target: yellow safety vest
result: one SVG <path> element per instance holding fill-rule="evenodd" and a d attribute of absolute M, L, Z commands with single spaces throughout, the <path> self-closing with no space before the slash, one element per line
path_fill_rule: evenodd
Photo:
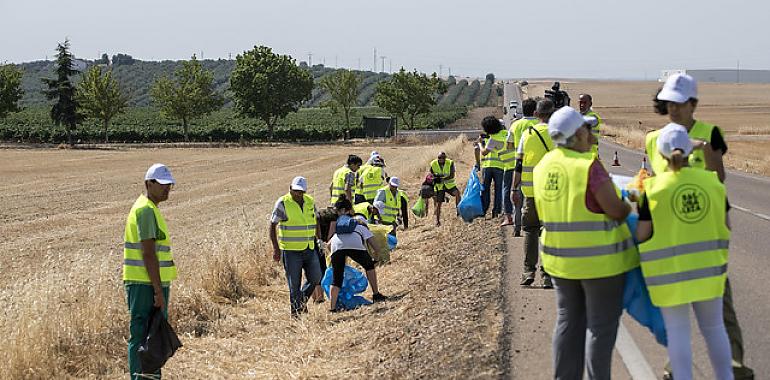
<path fill-rule="evenodd" d="M 540 250 L 544 270 L 552 276 L 569 279 L 588 279 L 609 277 L 626 272 L 639 265 L 638 253 L 629 229 L 625 222 L 617 222 L 602 214 L 592 212 L 586 208 L 586 193 L 589 170 L 595 159 L 591 152 L 581 153 L 568 149 L 559 147 L 546 154 L 540 163 L 534 168 L 534 196 L 537 210 L 543 225 L 543 230 L 540 240 Z"/>
<path fill-rule="evenodd" d="M 367 221 L 371 221 L 371 215 L 369 211 L 369 207 L 371 206 L 371 203 L 367 202 L 361 202 L 363 203 L 354 204 L 353 207 L 354 214 L 359 214 L 365 217 Z"/>
<path fill-rule="evenodd" d="M 144 195 L 140 195 L 133 205 L 127 217 L 124 235 L 124 251 L 123 278 L 124 282 L 131 282 L 152 284 L 144 263 L 142 252 L 142 246 L 138 231 L 137 216 L 139 210 L 147 207 L 152 208 L 160 235 L 166 237 L 155 241 L 156 253 L 159 264 L 160 279 L 163 284 L 168 284 L 177 277 L 177 270 L 174 263 L 169 232 L 164 219 L 156 205 Z"/>
<path fill-rule="evenodd" d="M 366 200 L 371 202 L 375 198 L 377 190 L 382 186 L 383 179 L 382 176 L 383 171 L 381 166 L 376 166 L 367 164 L 362 166 L 359 172 L 359 177 L 358 181 L 359 185 L 358 192 L 363 195 Z"/>
<path fill-rule="evenodd" d="M 331 204 L 335 203 L 338 199 L 340 195 L 345 194 L 345 177 L 350 173 L 355 173 L 346 165 L 336 170 L 333 175 L 331 197 Z M 355 181 L 351 189 L 351 193 L 352 199 L 350 199 L 351 203 L 354 199 L 355 193 Z"/>
<path fill-rule="evenodd" d="M 438 183 L 434 183 L 434 190 L 437 191 L 448 189 L 455 188 L 456 186 L 454 178 L 450 179 L 446 179 L 451 173 L 451 169 L 453 162 L 451 159 L 446 159 L 442 168 L 437 159 L 434 159 L 430 164 L 432 172 L 442 177 L 442 182 Z"/>
<path fill-rule="evenodd" d="M 668 164 L 665 158 L 658 152 L 657 145 L 657 140 L 661 130 L 656 130 L 647 134 L 645 140 L 646 151 L 650 165 L 656 175 L 663 173 L 667 169 Z M 699 121 L 696 121 L 688 133 L 691 138 L 706 141 L 710 143 L 713 129 L 715 128 L 719 131 L 720 135 L 724 136 L 721 130 L 717 126 Z M 688 160 L 690 167 L 706 169 L 705 155 L 702 149 L 694 149 L 690 155 Z"/>
<path fill-rule="evenodd" d="M 287 221 L 278 222 L 278 239 L 280 250 L 301 251 L 307 249 L 314 249 L 315 245 L 316 217 L 314 211 L 314 201 L 312 197 L 306 194 L 302 195 L 304 199 L 303 208 L 294 200 L 289 192 L 281 198 L 286 212 Z"/>
<path fill-rule="evenodd" d="M 389 186 L 386 186 L 378 190 L 379 193 L 381 191 L 385 193 L 385 204 L 384 209 L 381 213 L 381 218 L 382 222 L 386 224 L 390 224 L 396 222 L 399 213 L 401 208 L 401 191 L 397 191 L 395 197 L 390 190 Z"/>
<path fill-rule="evenodd" d="M 536 125 L 540 121 L 536 118 L 527 117 L 515 121 L 510 125 L 509 133 L 512 137 L 513 141 L 513 148 L 500 153 L 499 156 L 504 164 L 504 168 L 506 171 L 515 169 L 517 147 L 525 128 Z"/>
<path fill-rule="evenodd" d="M 596 139 L 597 143 L 592 145 L 591 152 L 598 155 L 598 143 L 600 136 L 600 128 L 603 122 L 601 118 L 597 113 L 590 109 L 584 116 L 589 117 L 593 117 L 597 119 L 597 124 L 591 129 L 592 133 Z"/>
<path fill-rule="evenodd" d="M 485 156 L 481 156 L 481 168 L 494 168 L 505 169 L 504 164 L 499 156 L 500 152 L 504 152 L 506 149 L 505 147 L 507 135 L 507 131 L 503 129 L 497 133 L 490 136 L 490 140 L 494 140 L 499 147 L 493 149 Z M 487 145 L 489 145 L 491 141 L 487 141 Z"/>
<path fill-rule="evenodd" d="M 662 308 L 717 298 L 724 294 L 727 267 L 730 232 L 725 223 L 726 188 L 719 180 L 716 173 L 684 166 L 679 172 L 664 172 L 648 179 L 644 183 L 653 223 L 653 235 L 649 240 L 639 245 L 642 270 L 653 304 Z"/>
<path fill-rule="evenodd" d="M 522 143 L 523 149 L 521 183 L 521 189 L 523 194 L 527 197 L 534 197 L 533 182 L 533 171 L 535 167 L 548 152 L 553 150 L 554 146 L 547 128 L 547 124 L 543 123 L 539 123 L 525 129 L 523 134 L 524 138 Z"/>

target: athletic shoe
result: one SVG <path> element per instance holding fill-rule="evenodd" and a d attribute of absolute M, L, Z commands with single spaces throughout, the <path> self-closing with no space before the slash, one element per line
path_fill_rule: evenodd
<path fill-rule="evenodd" d="M 373 302 L 380 302 L 388 300 L 389 297 L 386 296 L 380 293 L 374 293 L 372 297 Z"/>
<path fill-rule="evenodd" d="M 519 285 L 525 286 L 529 286 L 534 282 L 535 278 L 535 273 L 533 272 L 527 272 L 522 275 L 522 280 Z"/>
<path fill-rule="evenodd" d="M 543 280 L 543 288 L 546 289 L 553 289 L 554 287 L 552 281 L 553 280 L 549 277 L 545 277 L 544 275 Z"/>

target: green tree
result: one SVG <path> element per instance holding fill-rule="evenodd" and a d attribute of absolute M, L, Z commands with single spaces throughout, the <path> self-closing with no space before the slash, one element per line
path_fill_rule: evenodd
<path fill-rule="evenodd" d="M 155 82 L 151 90 L 153 101 L 160 107 L 161 113 L 166 117 L 181 120 L 184 134 L 185 141 L 189 141 L 189 123 L 192 119 L 209 114 L 221 108 L 224 103 L 224 99 L 222 95 L 216 92 L 213 83 L 213 73 L 208 70 L 204 70 L 194 54 L 189 61 L 183 61 L 182 66 L 175 71 L 173 81 L 164 75 Z"/>
<path fill-rule="evenodd" d="M 359 92 L 359 87 L 362 81 L 361 77 L 349 70 L 341 69 L 323 77 L 320 82 L 320 86 L 329 92 L 331 99 L 322 104 L 323 107 L 330 107 L 335 114 L 342 112 L 344 116 L 346 128 L 345 131 L 345 139 L 349 135 L 350 125 L 350 112 L 352 107 L 356 105 Z"/>
<path fill-rule="evenodd" d="M 4 118 L 8 113 L 21 111 L 21 109 L 18 104 L 24 93 L 21 87 L 21 80 L 23 73 L 20 69 L 18 69 L 13 65 L 9 64 L 7 65 L 0 65 L 0 118 Z"/>
<path fill-rule="evenodd" d="M 236 66 L 231 75 L 230 80 L 231 90 L 234 95 L 236 109 L 243 115 L 263 120 L 268 128 L 271 140 L 274 136 L 274 128 L 277 122 L 291 112 L 297 112 L 302 102 L 311 99 L 314 82 L 310 72 L 297 66 L 294 59 L 287 55 L 280 55 L 273 53 L 269 47 L 261 46 L 255 46 L 252 50 L 244 52 L 236 57 Z"/>
<path fill-rule="evenodd" d="M 74 146 L 74 142 L 72 134 L 83 118 L 78 111 L 79 105 L 75 97 L 76 89 L 70 78 L 80 72 L 73 67 L 73 56 L 70 52 L 70 44 L 67 38 L 64 42 L 57 45 L 56 78 L 52 79 L 45 78 L 41 80 L 49 88 L 43 91 L 48 100 L 55 100 L 56 102 L 52 107 L 50 114 L 51 118 L 56 126 L 64 125 L 66 129 L 67 141 L 70 146 Z"/>
<path fill-rule="evenodd" d="M 415 119 L 417 115 L 430 113 L 432 107 L 436 105 L 437 96 L 446 92 L 447 88 L 446 84 L 437 77 L 435 72 L 429 77 L 424 73 L 408 72 L 402 67 L 399 72 L 392 75 L 390 80 L 378 83 L 375 98 L 377 105 L 383 108 L 392 114 L 400 118 L 408 130 L 414 127 Z"/>
<path fill-rule="evenodd" d="M 97 119 L 101 121 L 104 129 L 104 141 L 108 144 L 108 130 L 111 120 L 116 116 L 124 112 L 128 102 L 128 96 L 122 92 L 119 84 L 112 76 L 112 71 L 108 70 L 103 74 L 100 66 L 93 66 L 86 71 L 77 89 L 76 99 L 84 111 L 85 116 Z"/>

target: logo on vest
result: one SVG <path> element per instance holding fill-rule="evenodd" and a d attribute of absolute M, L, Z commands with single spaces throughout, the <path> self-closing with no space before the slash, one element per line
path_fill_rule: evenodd
<path fill-rule="evenodd" d="M 706 216 L 710 204 L 708 196 L 704 190 L 698 186 L 693 184 L 686 184 L 677 188 L 674 194 L 672 202 L 672 208 L 677 218 L 686 223 L 692 224 L 700 221 Z"/>
<path fill-rule="evenodd" d="M 560 164 L 555 163 L 546 168 L 545 178 L 545 182 L 543 186 L 543 199 L 550 201 L 557 201 L 565 193 L 568 184 L 567 173 L 566 169 Z"/>

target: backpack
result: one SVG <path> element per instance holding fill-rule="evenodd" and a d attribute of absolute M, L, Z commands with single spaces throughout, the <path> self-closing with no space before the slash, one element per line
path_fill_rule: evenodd
<path fill-rule="evenodd" d="M 348 215 L 339 216 L 336 222 L 336 233 L 341 234 L 346 234 L 355 232 L 356 227 L 359 223 L 352 217 Z"/>

